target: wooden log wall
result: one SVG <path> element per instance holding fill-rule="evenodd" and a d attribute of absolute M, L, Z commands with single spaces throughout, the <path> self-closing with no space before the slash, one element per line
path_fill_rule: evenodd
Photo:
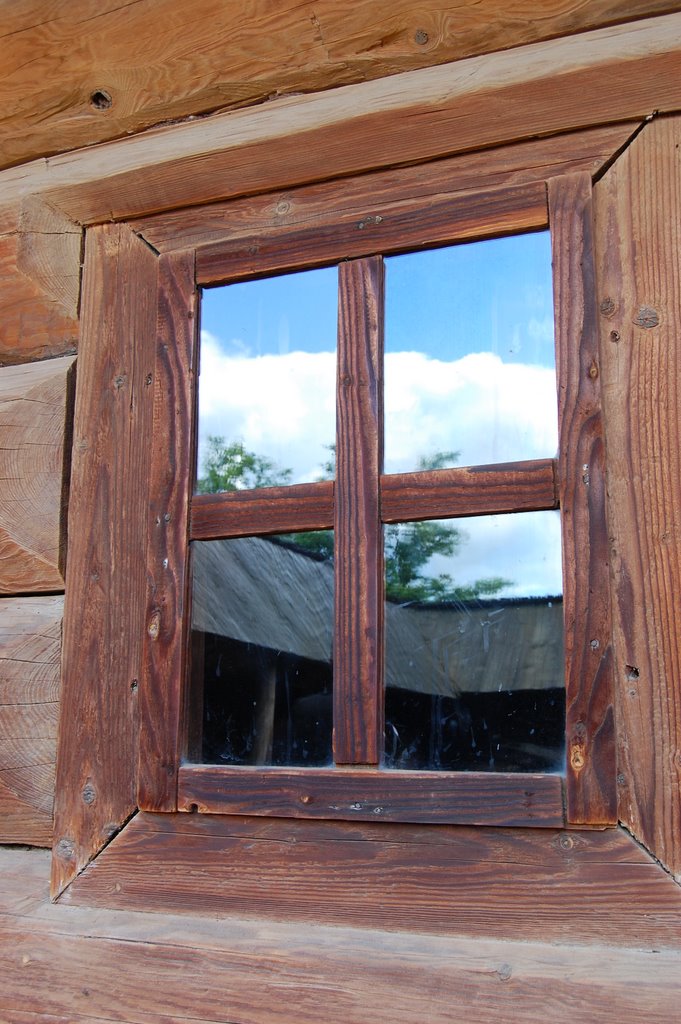
<path fill-rule="evenodd" d="M 538 0 L 528 15 L 527 3 L 489 0 L 426 12 L 412 0 L 383 3 L 292 3 L 236 7 L 203 0 L 189 10 L 177 0 L 141 0 L 129 6 L 80 0 L 56 10 L 45 0 L 30 0 L 3 11 L 3 121 L 1 129 L 0 220 L 0 589 L 0 613 L 10 632 L 0 651 L 0 670 L 15 682 L 23 671 L 30 696 L 34 677 L 45 673 L 41 643 L 58 643 L 58 598 L 63 592 L 72 358 L 77 346 L 83 225 L 144 216 L 155 211 L 346 175 L 362 166 L 384 168 L 441 154 L 444 136 L 451 154 L 618 121 L 625 151 L 597 186 L 597 245 L 604 254 L 620 243 L 623 263 L 606 260 L 601 268 L 602 351 L 610 473 L 609 513 L 614 550 L 622 821 L 674 871 L 680 872 L 679 821 L 678 717 L 681 656 L 677 649 L 676 475 L 678 399 L 673 388 L 679 301 L 678 242 L 670 225 L 679 223 L 677 121 L 652 121 L 628 150 L 625 142 L 644 116 L 681 110 L 680 16 L 681 4 L 654 0 Z M 55 726 L 45 709 L 55 698 L 21 701 L 0 689 L 2 705 L 35 704 L 36 733 L 15 712 L 3 735 L 52 742 Z M 48 799 L 29 798 L 23 806 L 37 809 L 24 831 L 0 820 L 0 841 L 47 842 Z M 257 103 L 260 109 L 223 114 L 73 154 L 71 149 L 135 133 L 159 123 Z M 22 634 L 29 657 L 13 654 L 17 595 L 34 603 L 36 630 Z M 419 131 L 386 131 L 398 108 Z M 554 40 L 514 56 L 511 48 L 536 40 Z M 431 66 L 472 56 L 474 61 L 440 69 Z M 409 69 L 417 78 L 379 79 Z M 655 188 L 640 189 L 655 167 Z M 649 758 L 647 774 L 635 768 L 640 758 Z M 24 770 L 10 759 L 0 772 Z M 484 64 L 478 55 L 503 50 Z M 306 132 L 305 147 L 290 131 Z M 497 118 L 483 116 L 492 104 Z"/>
<path fill-rule="evenodd" d="M 175 0 L 139 0 L 122 6 L 118 0 L 77 0 L 60 6 L 46 0 L 27 0 L 3 5 L 1 37 L 3 75 L 0 84 L 0 167 L 138 132 L 150 126 L 220 110 L 261 103 L 273 97 L 320 90 L 386 76 L 680 9 L 674 0 L 536 0 L 479 0 L 467 3 L 424 5 L 413 0 L 283 0 L 262 4 L 196 0 L 191 5 Z"/>

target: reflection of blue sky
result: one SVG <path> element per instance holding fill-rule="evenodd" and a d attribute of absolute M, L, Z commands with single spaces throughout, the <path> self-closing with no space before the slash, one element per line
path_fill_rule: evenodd
<path fill-rule="evenodd" d="M 451 361 L 471 353 L 492 352 L 504 361 L 550 367 L 555 365 L 553 338 L 553 310 L 550 239 L 548 231 L 509 237 L 386 258 L 386 352 L 421 351 L 434 358 Z"/>
<path fill-rule="evenodd" d="M 417 469 L 419 457 L 438 451 L 459 450 L 459 466 L 554 456 L 557 439 L 550 242 L 548 231 L 386 258 L 385 471 L 392 472 Z M 199 398 L 200 443 L 208 433 L 242 440 L 246 447 L 293 471 L 292 482 L 316 479 L 335 436 L 335 356 L 337 324 L 337 270 L 328 268 L 204 290 L 202 306 L 202 350 Z M 456 576 L 463 581 L 486 575 L 503 575 L 518 581 L 520 575 L 492 565 L 493 559 L 504 565 L 511 549 L 526 553 L 535 590 L 520 584 L 515 593 L 559 593 L 559 560 L 537 555 L 540 533 L 555 550 L 556 528 L 537 527 L 544 519 L 516 515 L 490 533 L 481 520 L 466 527 L 471 539 L 463 546 Z M 470 574 L 463 563 L 471 560 Z"/>

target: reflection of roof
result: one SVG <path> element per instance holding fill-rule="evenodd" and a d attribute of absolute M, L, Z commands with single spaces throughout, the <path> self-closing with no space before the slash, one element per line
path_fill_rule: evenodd
<path fill-rule="evenodd" d="M 461 692 L 494 692 L 507 689 L 539 689 L 563 685 L 562 606 L 561 598 L 475 601 L 449 606 L 409 606 L 386 604 L 386 684 L 418 692 L 453 696 Z M 328 662 L 332 661 L 333 595 L 333 564 L 264 538 L 245 538 L 234 541 L 213 541 L 193 543 L 193 628 L 310 659 Z"/>

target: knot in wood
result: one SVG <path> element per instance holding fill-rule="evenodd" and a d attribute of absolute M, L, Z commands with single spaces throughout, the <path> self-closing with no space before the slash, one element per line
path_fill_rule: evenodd
<path fill-rule="evenodd" d="M 88 782 L 83 789 L 82 794 L 82 798 L 84 803 L 89 806 L 95 802 L 96 796 L 96 792 L 93 785 L 89 782 Z"/>
<path fill-rule="evenodd" d="M 421 28 L 416 30 L 414 37 L 415 42 L 419 45 L 424 45 L 428 43 L 429 39 L 429 35 L 427 31 Z"/>
<path fill-rule="evenodd" d="M 157 640 L 160 633 L 160 624 L 161 616 L 159 610 L 155 610 L 150 617 L 147 630 L 150 639 Z"/>
<path fill-rule="evenodd" d="M 659 318 L 656 310 L 651 307 L 646 306 L 642 306 L 633 322 L 638 326 L 645 329 L 650 329 L 656 327 L 659 323 Z"/>
<path fill-rule="evenodd" d="M 607 317 L 612 316 L 615 311 L 615 304 L 612 299 L 608 297 L 601 302 L 599 307 L 601 314 Z"/>

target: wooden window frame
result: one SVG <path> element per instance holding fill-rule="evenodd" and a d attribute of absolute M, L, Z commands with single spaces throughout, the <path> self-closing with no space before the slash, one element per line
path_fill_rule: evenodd
<path fill-rule="evenodd" d="M 321 188 L 361 194 L 363 217 L 320 204 L 319 187 L 303 187 L 290 195 L 299 213 L 297 226 L 281 229 L 259 226 L 262 199 L 221 204 L 219 208 L 170 214 L 177 239 L 195 235 L 192 248 L 168 249 L 160 255 L 147 573 L 149 588 L 140 708 L 139 808 L 151 811 L 190 811 L 299 817 L 519 826 L 604 825 L 616 822 L 615 768 L 603 447 L 600 405 L 591 218 L 591 178 L 586 172 L 452 194 L 447 191 L 448 161 L 396 172 L 377 189 L 371 175 Z M 565 779 L 555 774 L 390 771 L 356 766 L 376 759 L 382 724 L 377 721 L 368 747 L 363 739 L 336 739 L 343 763 L 331 769 L 230 767 L 186 764 L 189 541 L 331 527 L 354 513 L 350 500 L 366 473 L 373 473 L 375 494 L 380 487 L 381 521 L 562 508 L 567 719 Z M 199 287 L 342 261 L 341 286 L 349 300 L 359 287 L 371 304 L 382 287 L 375 252 L 385 254 L 548 227 L 553 248 L 560 442 L 558 460 L 377 477 L 377 431 L 366 442 L 359 465 L 338 467 L 337 482 L 192 497 Z M 366 703 L 366 693 L 381 686 L 377 652 L 348 642 L 342 613 L 334 668 L 345 680 L 335 699 Z M 380 553 L 341 551 L 336 560 L 337 596 L 367 588 L 356 579 L 370 562 L 378 580 Z M 375 327 L 339 359 L 372 349 L 375 364 L 380 346 Z M 213 241 L 216 221 L 228 226 L 233 216 L 241 224 L 236 236 Z M 146 236 L 167 230 L 166 218 L 152 218 L 135 226 Z M 380 638 L 382 599 L 376 599 L 370 616 Z M 356 388 L 348 400 L 341 383 L 339 403 L 360 401 Z M 376 367 L 366 364 L 360 372 L 371 377 Z M 353 663 L 343 666 L 346 651 Z"/>

